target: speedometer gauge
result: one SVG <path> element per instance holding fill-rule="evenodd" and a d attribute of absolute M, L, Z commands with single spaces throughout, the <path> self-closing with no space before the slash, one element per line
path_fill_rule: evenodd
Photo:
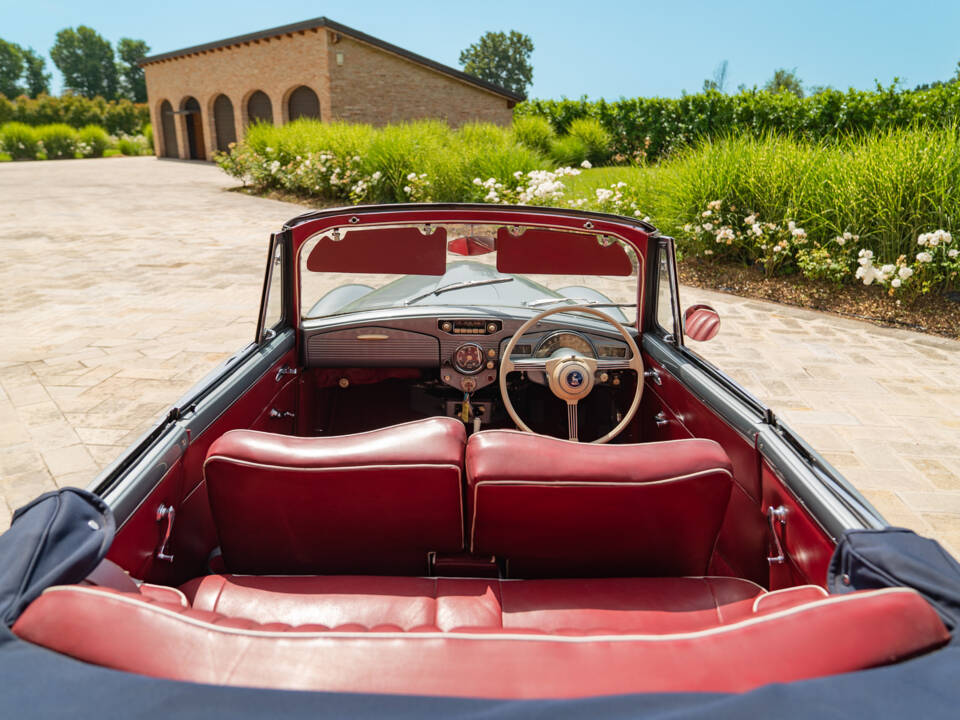
<path fill-rule="evenodd" d="M 483 366 L 484 359 L 483 350 L 480 345 L 473 343 L 467 343 L 458 347 L 453 356 L 453 365 L 456 370 L 464 374 L 472 374 L 478 372 Z"/>
<path fill-rule="evenodd" d="M 549 357 L 559 350 L 564 349 L 592 358 L 597 358 L 596 353 L 588 340 L 581 335 L 569 332 L 560 332 L 549 336 L 541 342 L 534 354 L 538 358 L 544 358 Z"/>

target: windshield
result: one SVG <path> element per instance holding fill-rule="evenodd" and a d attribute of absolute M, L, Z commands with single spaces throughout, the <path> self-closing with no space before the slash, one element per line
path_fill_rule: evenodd
<path fill-rule="evenodd" d="M 419 228 L 382 228 L 357 230 L 352 245 L 350 228 L 335 229 L 308 240 L 300 252 L 301 310 L 304 320 L 385 308 L 438 307 L 523 308 L 540 311 L 564 305 L 587 305 L 603 310 L 622 322 L 635 322 L 639 264 L 632 247 L 612 236 L 531 228 L 452 224 Z M 381 272 L 392 267 L 432 274 Z"/>

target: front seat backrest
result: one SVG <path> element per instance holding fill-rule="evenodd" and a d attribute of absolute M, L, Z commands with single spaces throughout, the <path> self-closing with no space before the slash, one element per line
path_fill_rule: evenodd
<path fill-rule="evenodd" d="M 490 430 L 471 436 L 466 453 L 468 512 L 471 551 L 506 558 L 509 577 L 664 576 L 704 575 L 707 571 L 732 490 L 732 462 L 718 443 L 709 440 L 695 439 L 627 445 L 591 445 L 522 432 Z"/>
<path fill-rule="evenodd" d="M 353 435 L 306 438 L 243 430 L 228 431 L 210 446 L 204 468 L 208 494 L 226 568 L 235 573 L 318 574 L 350 573 L 425 574 L 430 552 L 459 552 L 464 548 L 461 475 L 466 434 L 462 423 L 450 418 L 437 417 Z"/>

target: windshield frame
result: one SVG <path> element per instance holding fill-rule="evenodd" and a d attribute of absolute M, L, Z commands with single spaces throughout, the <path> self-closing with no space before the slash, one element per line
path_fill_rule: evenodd
<path fill-rule="evenodd" d="M 354 227 L 372 228 L 379 227 L 442 225 L 520 226 L 603 236 L 622 243 L 632 251 L 635 269 L 628 277 L 636 283 L 637 315 L 628 325 L 639 328 L 643 321 L 646 301 L 647 257 L 651 238 L 660 235 L 650 224 L 634 219 L 597 213 L 561 209 L 508 206 L 437 204 L 392 205 L 343 208 L 306 214 L 287 223 L 284 231 L 290 235 L 293 248 L 292 257 L 295 274 L 293 292 L 293 315 L 299 328 L 308 318 L 312 324 L 326 317 L 342 318 L 343 314 L 307 318 L 306 308 L 301 308 L 303 252 L 309 241 L 317 235 L 330 232 L 336 227 L 347 229 Z M 452 309 L 456 305 L 413 304 L 410 309 L 440 308 L 441 312 Z M 507 308 L 535 311 L 536 308 L 490 305 L 499 310 Z M 401 308 L 382 307 L 381 311 Z"/>

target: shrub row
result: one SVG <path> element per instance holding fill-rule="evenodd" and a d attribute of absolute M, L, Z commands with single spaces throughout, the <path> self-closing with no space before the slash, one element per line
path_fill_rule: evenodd
<path fill-rule="evenodd" d="M 515 116 L 540 116 L 546 118 L 557 132 L 563 133 L 579 118 L 592 118 L 600 122 L 612 137 L 612 150 L 620 156 L 619 160 L 654 160 L 701 140 L 724 136 L 734 131 L 760 136 L 771 131 L 793 134 L 809 140 L 831 139 L 879 130 L 925 125 L 951 127 L 960 122 L 960 83 L 951 83 L 924 90 L 901 91 L 893 87 L 867 91 L 830 89 L 802 99 L 788 93 L 774 93 L 752 90 L 730 95 L 712 91 L 675 98 L 636 98 L 613 101 L 563 100 L 530 100 L 517 105 Z"/>
<path fill-rule="evenodd" d="M 960 288 L 960 135 L 956 128 L 924 127 L 878 131 L 826 143 L 773 133 L 728 135 L 680 150 L 667 161 L 646 167 L 558 168 L 552 162 L 557 143 L 578 135 L 559 136 L 540 122 L 519 118 L 513 130 L 478 124 L 452 130 L 442 123 L 424 122 L 375 129 L 367 126 L 300 120 L 279 128 L 262 124 L 251 129 L 245 141 L 216 160 L 225 171 L 261 189 L 280 189 L 330 202 L 470 201 L 575 207 L 649 218 L 662 230 L 677 237 L 682 254 L 762 266 L 768 274 L 799 274 L 836 281 L 880 284 L 897 293 L 922 293 Z"/>
<path fill-rule="evenodd" d="M 18 122 L 8 122 L 0 126 L 0 152 L 14 160 L 63 159 L 103 156 L 111 151 L 126 155 L 139 155 L 150 151 L 152 133 L 148 124 L 144 130 L 149 134 L 133 136 L 123 135 L 119 137 L 109 135 L 105 129 L 97 125 L 88 125 L 78 130 L 69 125 L 61 123 L 33 126 Z"/>
<path fill-rule="evenodd" d="M 63 123 L 77 129 L 92 125 L 102 126 L 110 134 L 138 134 L 149 121 L 149 112 L 146 104 L 136 104 L 126 100 L 108 101 L 101 97 L 90 99 L 68 93 L 58 97 L 42 95 L 34 99 L 21 96 L 11 100 L 0 94 L 0 125 L 9 122 L 18 122 L 34 126 Z"/>

